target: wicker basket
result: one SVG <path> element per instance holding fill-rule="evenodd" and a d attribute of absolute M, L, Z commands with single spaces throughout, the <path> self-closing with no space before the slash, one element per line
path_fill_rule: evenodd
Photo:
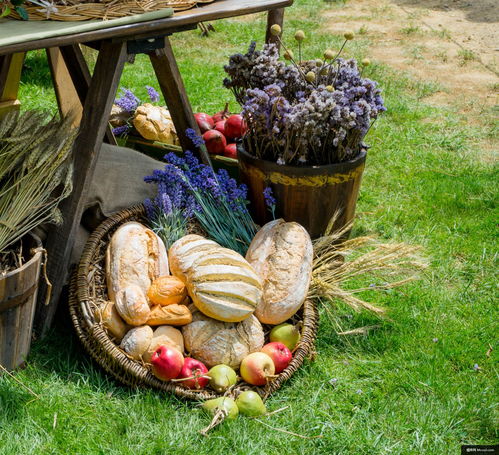
<path fill-rule="evenodd" d="M 29 20 L 46 20 L 48 19 L 58 21 L 84 21 L 92 19 L 113 19 L 136 14 L 140 14 L 167 8 L 171 8 L 175 11 L 180 11 L 189 9 L 200 3 L 209 3 L 215 0 L 104 0 L 92 2 L 83 2 L 80 0 L 66 0 L 64 4 L 54 3 L 57 10 L 48 14 L 46 10 L 38 5 L 26 3 L 23 8 L 28 12 Z M 17 19 L 21 19 L 16 12 L 11 12 L 11 16 Z"/>
<path fill-rule="evenodd" d="M 146 222 L 144 208 L 141 204 L 116 213 L 101 224 L 89 239 L 85 247 L 77 272 L 72 275 L 69 303 L 71 317 L 77 333 L 85 348 L 98 364 L 122 383 L 134 387 L 150 387 L 175 394 L 179 397 L 196 400 L 215 398 L 218 394 L 210 390 L 189 390 L 171 383 L 160 381 L 152 374 L 146 365 L 127 356 L 111 339 L 104 328 L 99 324 L 94 316 L 94 311 L 97 307 L 97 301 L 107 297 L 105 279 L 104 254 L 111 236 L 121 224 L 131 221 Z M 318 321 L 318 315 L 315 303 L 306 301 L 301 311 L 293 319 L 293 323 L 302 322 L 302 337 L 294 353 L 293 359 L 289 366 L 276 378 L 264 387 L 250 387 L 246 384 L 239 385 L 234 391 L 235 395 L 241 390 L 250 388 L 256 391 L 264 398 L 279 389 L 284 382 L 289 379 L 302 364 L 305 358 L 313 353 Z"/>

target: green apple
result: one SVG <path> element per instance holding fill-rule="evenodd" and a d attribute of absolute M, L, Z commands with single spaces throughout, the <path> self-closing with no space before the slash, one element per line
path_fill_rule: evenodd
<path fill-rule="evenodd" d="M 259 394 L 253 391 L 245 391 L 240 394 L 236 400 L 236 404 L 238 408 L 240 413 L 247 416 L 258 416 L 262 415 L 266 413 L 266 408 Z"/>
<path fill-rule="evenodd" d="M 300 339 L 300 332 L 297 327 L 287 323 L 283 323 L 274 327 L 270 333 L 270 342 L 280 342 L 284 344 L 290 351 L 294 350 Z"/>
<path fill-rule="evenodd" d="M 220 364 L 211 368 L 208 373 L 208 376 L 210 376 L 210 385 L 212 389 L 219 393 L 223 393 L 230 387 L 236 384 L 237 380 L 237 374 L 229 365 Z"/>
<path fill-rule="evenodd" d="M 228 397 L 219 397 L 219 398 L 208 400 L 202 404 L 202 408 L 206 411 L 214 415 L 219 409 L 224 409 L 228 414 L 226 419 L 235 419 L 239 413 L 239 409 L 235 402 L 232 398 Z"/>

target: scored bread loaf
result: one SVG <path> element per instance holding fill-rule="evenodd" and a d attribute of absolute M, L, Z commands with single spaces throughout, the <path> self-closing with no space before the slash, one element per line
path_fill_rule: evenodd
<path fill-rule="evenodd" d="M 153 326 L 164 325 L 174 325 L 179 326 L 187 324 L 192 321 L 192 314 L 188 307 L 184 305 L 174 304 L 164 306 L 156 305 L 151 308 L 146 324 Z"/>
<path fill-rule="evenodd" d="M 182 327 L 186 351 L 193 357 L 203 362 L 208 368 L 222 363 L 238 369 L 243 358 L 249 354 L 260 350 L 264 343 L 264 333 L 261 325 L 257 318 L 252 315 L 241 322 L 233 323 L 221 322 L 206 316 L 194 307 L 190 305 L 193 315 L 193 321 L 189 324 Z"/>
<path fill-rule="evenodd" d="M 170 248 L 168 252 L 169 265 L 172 274 L 185 282 L 187 279 L 186 275 L 188 271 L 192 266 L 193 261 L 201 254 L 206 251 L 207 251 L 220 246 L 215 242 L 195 234 L 189 234 L 176 241 Z"/>
<path fill-rule="evenodd" d="M 217 320 L 228 322 L 238 322 L 244 320 L 254 312 L 262 297 L 262 287 L 261 280 L 246 260 L 240 254 L 228 249 L 219 247 L 204 252 L 192 262 L 192 266 L 187 273 L 187 286 L 190 297 L 198 309 L 206 315 Z"/>
<path fill-rule="evenodd" d="M 276 325 L 285 321 L 295 314 L 302 305 L 307 295 L 310 283 L 312 271 L 313 251 L 312 241 L 306 229 L 296 222 L 285 222 L 282 218 L 265 224 L 254 238 L 246 254 L 246 258 L 263 281 L 263 297 L 256 309 L 255 315 L 262 323 Z"/>
<path fill-rule="evenodd" d="M 119 227 L 112 237 L 106 252 L 106 274 L 109 300 L 115 301 L 119 291 L 131 284 L 138 286 L 146 294 L 153 280 L 160 276 L 169 274 L 168 260 L 165 246 L 162 240 L 151 230 L 136 222 L 128 222 Z"/>

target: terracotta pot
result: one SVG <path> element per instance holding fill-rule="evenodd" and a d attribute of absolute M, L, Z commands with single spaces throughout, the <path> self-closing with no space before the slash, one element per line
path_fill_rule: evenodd
<path fill-rule="evenodd" d="M 249 155 L 240 144 L 238 150 L 239 167 L 241 181 L 247 185 L 249 189 L 250 210 L 256 222 L 262 225 L 271 220 L 272 216 L 265 203 L 263 190 L 270 185 L 276 200 L 276 218 L 281 217 L 288 221 L 296 221 L 305 227 L 313 238 L 318 238 L 324 233 L 332 216 L 339 210 L 339 215 L 334 226 L 335 231 L 340 229 L 353 219 L 354 215 L 367 153 L 363 150 L 356 158 L 350 161 L 334 164 L 319 166 L 299 166 L 279 165 L 274 162 L 258 159 Z"/>
<path fill-rule="evenodd" d="M 22 367 L 29 352 L 31 343 L 33 320 L 35 312 L 39 279 L 43 253 L 41 242 L 39 238 L 33 235 L 27 235 L 23 240 L 24 257 L 30 257 L 30 260 L 17 269 L 10 272 L 0 278 L 0 364 L 8 370 Z"/>

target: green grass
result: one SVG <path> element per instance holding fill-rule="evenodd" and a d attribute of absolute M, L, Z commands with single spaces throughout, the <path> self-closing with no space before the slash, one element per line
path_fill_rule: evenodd
<path fill-rule="evenodd" d="M 322 435 L 320 439 L 304 439 L 267 428 L 256 420 L 241 418 L 218 427 L 206 439 L 197 432 L 210 422 L 194 405 L 149 390 L 130 390 L 115 383 L 87 358 L 71 329 L 69 319 L 63 317 L 47 339 L 34 343 L 27 367 L 16 376 L 40 396 L 37 400 L 6 376 L 0 377 L 0 452 L 4 454 L 301 454 L 449 454 L 458 454 L 460 444 L 498 442 L 497 295 L 497 168 L 481 157 L 480 140 L 491 138 L 497 123 L 485 121 L 469 127 L 454 110 L 428 106 L 424 99 L 439 89 L 434 83 L 421 83 L 375 63 L 365 71 L 383 86 L 388 110 L 369 135 L 370 150 L 362 186 L 354 234 L 374 233 L 385 239 L 423 245 L 431 266 L 421 280 L 396 291 L 369 296 L 390 309 L 390 320 L 379 322 L 372 314 L 356 314 L 342 304 L 335 304 L 333 320 L 322 314 L 315 362 L 308 361 L 284 388 L 267 401 L 270 411 L 287 405 L 289 409 L 263 420 L 271 426 L 308 436 Z M 262 43 L 265 18 L 257 15 L 253 20 L 227 20 L 215 24 L 217 31 L 206 40 L 195 31 L 174 36 L 173 43 L 194 109 L 212 112 L 221 109 L 231 95 L 221 87 L 222 67 L 230 53 L 243 50 L 252 37 Z M 302 0 L 288 10 L 286 35 L 290 37 L 300 27 L 310 36 L 307 44 L 317 58 L 325 48 L 338 46 L 342 39 L 326 35 L 319 15 L 324 8 L 341 8 L 341 4 Z M 25 106 L 55 110 L 44 58 L 36 52 L 29 57 L 21 95 Z M 121 84 L 145 96 L 144 86 L 152 82 L 152 71 L 143 55 L 132 65 L 128 65 Z M 336 332 L 370 324 L 382 324 L 367 336 L 341 337 Z M 363 36 L 354 41 L 347 52 L 361 58 L 369 55 L 369 37 Z M 490 343 L 494 348 L 489 358 L 486 354 Z M 329 384 L 336 377 L 336 387 Z"/>

